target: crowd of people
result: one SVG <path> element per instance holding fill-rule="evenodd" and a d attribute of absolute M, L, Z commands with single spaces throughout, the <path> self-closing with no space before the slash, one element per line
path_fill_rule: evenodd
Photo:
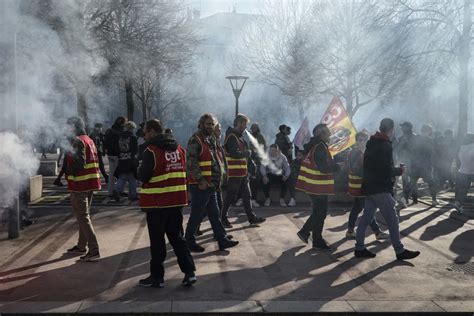
<path fill-rule="evenodd" d="M 294 148 L 289 138 L 291 130 L 287 125 L 281 125 L 274 143 L 268 146 L 257 122 L 251 125 L 249 135 L 245 135 L 250 119 L 242 114 L 237 115 L 232 126 L 227 129 L 222 141 L 220 124 L 213 114 L 207 113 L 200 117 L 196 131 L 189 139 L 185 150 L 175 139 L 171 129 L 166 129 L 158 119 L 152 119 L 138 126 L 124 117 L 118 117 L 110 129 L 103 133 L 101 124 L 97 124 L 89 137 L 86 133 L 83 120 L 76 117 L 68 119 L 71 149 L 65 155 L 63 166 L 71 196 L 71 203 L 79 225 L 79 240 L 68 252 L 81 255 L 80 261 L 94 261 L 100 258 L 99 247 L 90 217 L 90 210 L 93 192 L 101 188 L 100 172 L 107 183 L 109 197 L 118 200 L 124 195 L 124 185 L 129 183 L 128 197 L 131 201 L 138 200 L 140 209 L 146 213 L 151 253 L 150 276 L 138 282 L 143 287 L 164 287 L 164 261 L 166 257 L 165 234 L 174 250 L 180 269 L 184 274 L 183 285 L 189 286 L 196 282 L 195 267 L 192 254 L 207 251 L 197 241 L 202 221 L 207 217 L 210 222 L 214 237 L 220 250 L 229 249 L 240 243 L 225 230 L 232 227 L 228 212 L 232 205 L 243 206 L 249 225 L 263 224 L 266 219 L 256 214 L 258 189 L 262 187 L 265 198 L 264 206 L 270 206 L 270 186 L 277 184 L 280 188 L 280 206 L 296 206 L 295 189 L 307 193 L 312 203 L 312 212 L 297 236 L 306 244 L 312 236 L 312 247 L 330 251 L 331 247 L 322 236 L 329 205 L 328 196 L 335 194 L 335 175 L 342 170 L 348 171 L 348 192 L 355 200 L 349 216 L 346 238 L 356 238 L 354 256 L 372 258 L 376 255 L 365 247 L 365 231 L 369 224 L 378 240 L 390 239 L 398 260 L 414 259 L 420 252 L 406 249 L 400 240 L 399 223 L 394 188 L 397 178 L 402 177 L 404 203 L 411 197 L 414 203 L 418 202 L 418 181 L 421 177 L 429 186 L 433 204 L 437 203 L 436 194 L 443 185 L 450 186 L 456 184 L 456 207 L 460 212 L 471 184 L 474 180 L 474 134 L 467 134 L 456 156 L 452 135 L 449 131 L 433 139 L 431 126 L 423 125 L 420 137 L 414 133 L 410 122 L 402 123 L 403 135 L 398 140 L 394 136 L 395 122 L 390 119 L 383 119 L 377 132 L 371 136 L 365 131 L 357 133 L 355 143 L 344 162 L 336 162 L 329 149 L 331 132 L 325 124 L 317 124 L 313 130 L 313 136 L 303 148 L 297 148 L 293 159 Z M 388 234 L 381 229 L 374 216 L 378 208 L 388 227 Z M 184 230 L 182 208 L 190 202 L 190 215 Z M 451 177 L 451 166 L 455 158 L 459 167 L 456 179 Z M 106 174 L 103 162 L 104 155 L 108 158 L 109 170 Z M 290 191 L 290 202 L 286 203 L 286 192 Z M 355 223 L 362 212 L 357 229 Z"/>

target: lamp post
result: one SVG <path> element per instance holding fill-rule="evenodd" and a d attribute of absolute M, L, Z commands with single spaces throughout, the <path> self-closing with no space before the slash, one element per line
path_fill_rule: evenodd
<path fill-rule="evenodd" d="M 235 116 L 237 117 L 237 116 L 239 112 L 239 104 L 238 100 L 245 83 L 249 77 L 243 76 L 229 76 L 225 78 L 230 81 L 230 82 L 236 102 Z"/>

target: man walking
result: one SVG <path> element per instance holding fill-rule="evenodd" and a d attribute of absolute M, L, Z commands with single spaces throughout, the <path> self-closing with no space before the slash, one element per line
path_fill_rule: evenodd
<path fill-rule="evenodd" d="M 127 118 L 119 115 L 116 119 L 112 127 L 107 130 L 104 137 L 104 145 L 106 153 L 108 158 L 109 168 L 108 196 L 112 198 L 114 197 L 115 181 L 114 173 L 115 173 L 117 166 L 118 168 L 120 150 L 119 145 L 119 141 L 120 135 L 123 130 L 123 125 L 127 122 Z"/>
<path fill-rule="evenodd" d="M 66 161 L 67 163 L 66 172 L 68 187 L 72 207 L 79 225 L 79 236 L 77 245 L 67 250 L 68 253 L 75 254 L 84 254 L 80 258 L 81 261 L 95 261 L 100 258 L 99 247 L 90 216 L 90 210 L 94 191 L 101 189 L 101 184 L 99 170 L 99 163 L 96 146 L 91 138 L 86 134 L 84 121 L 78 117 L 72 117 L 67 120 L 68 134 L 72 150 L 66 152 Z"/>
<path fill-rule="evenodd" d="M 246 115 L 238 114 L 234 121 L 233 127 L 229 127 L 226 133 L 224 147 L 229 170 L 228 175 L 228 180 L 227 193 L 223 203 L 222 216 L 222 224 L 227 228 L 233 227 L 228 220 L 228 212 L 230 205 L 237 200 L 237 196 L 240 190 L 245 210 L 250 224 L 259 224 L 266 220 L 261 217 L 257 217 L 253 211 L 251 203 L 251 195 L 249 186 L 247 166 L 247 159 L 249 159 L 251 152 L 242 136 L 243 132 L 245 131 L 250 120 Z"/>
<path fill-rule="evenodd" d="M 103 161 L 103 156 L 105 155 L 104 140 L 103 125 L 100 123 L 96 123 L 93 130 L 90 134 L 89 137 L 93 140 L 96 147 L 99 161 L 99 167 L 100 171 L 106 182 L 107 184 L 108 182 L 108 176 L 105 170 L 104 164 Z"/>
<path fill-rule="evenodd" d="M 186 170 L 185 151 L 170 134 L 163 134 L 164 129 L 162 124 L 157 118 L 146 122 L 143 132 L 147 146 L 143 155 L 143 160 L 138 172 L 139 179 L 143 182 L 139 202 L 142 211 L 146 212 L 146 217 L 150 241 L 151 260 L 150 265 L 151 276 L 139 281 L 139 285 L 146 287 L 164 287 L 164 263 L 167 252 L 165 240 L 165 233 L 174 251 L 181 271 L 185 274 L 182 284 L 190 287 L 196 280 L 194 262 L 182 233 L 182 224 L 183 220 L 182 209 L 187 203 Z"/>
<path fill-rule="evenodd" d="M 412 259 L 416 257 L 421 253 L 418 251 L 412 251 L 405 249 L 400 239 L 399 224 L 397 213 L 395 207 L 395 201 L 393 197 L 393 189 L 395 182 L 395 177 L 403 174 L 404 168 L 395 168 L 392 153 L 392 144 L 390 140 L 394 129 L 394 120 L 386 118 L 380 122 L 379 132 L 372 136 L 368 142 L 366 148 L 364 155 L 364 170 L 362 188 L 362 194 L 366 195 L 364 211 L 357 228 L 356 239 L 356 245 L 354 253 L 356 257 L 374 258 L 376 255 L 365 248 L 365 234 L 367 226 L 372 222 L 376 209 L 379 208 L 381 213 L 385 220 L 389 230 L 390 238 L 398 260 Z"/>
<path fill-rule="evenodd" d="M 214 131 L 216 120 L 213 114 L 207 113 L 201 116 L 198 126 L 198 131 L 192 135 L 188 142 L 188 146 L 186 156 L 187 164 L 188 184 L 190 185 L 191 197 L 191 212 L 189 220 L 187 224 L 185 236 L 189 249 L 194 252 L 203 252 L 205 248 L 196 243 L 196 235 L 199 226 L 206 212 L 219 247 L 220 251 L 237 245 L 239 242 L 228 239 L 224 228 L 219 218 L 220 209 L 219 208 L 217 194 L 223 181 L 225 166 L 219 151 L 214 135 Z"/>
<path fill-rule="evenodd" d="M 313 130 L 313 136 L 308 144 L 304 145 L 304 153 L 305 157 L 301 164 L 300 172 L 296 184 L 296 189 L 303 191 L 310 195 L 312 203 L 313 211 L 301 230 L 296 235 L 305 243 L 307 243 L 311 232 L 313 241 L 313 248 L 326 250 L 330 250 L 331 248 L 322 237 L 322 232 L 328 209 L 328 196 L 334 194 L 334 173 L 339 170 L 339 166 L 334 162 L 328 147 L 331 133 L 326 124 L 317 124 Z"/>

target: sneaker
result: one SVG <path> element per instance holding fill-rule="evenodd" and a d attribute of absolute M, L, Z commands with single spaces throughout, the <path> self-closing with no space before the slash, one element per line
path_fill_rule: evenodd
<path fill-rule="evenodd" d="M 406 249 L 401 253 L 396 255 L 398 261 L 399 260 L 407 260 L 415 258 L 420 255 L 420 251 L 411 251 Z"/>
<path fill-rule="evenodd" d="M 280 198 L 280 206 L 284 207 L 288 206 L 287 205 L 284 199 L 282 198 Z"/>
<path fill-rule="evenodd" d="M 306 244 L 308 244 L 309 235 L 304 235 L 300 230 L 299 232 L 298 230 L 297 235 L 302 242 Z"/>
<path fill-rule="evenodd" d="M 354 255 L 355 257 L 364 258 L 372 258 L 376 257 L 376 254 L 370 251 L 365 248 L 362 250 L 356 250 L 354 251 Z"/>
<path fill-rule="evenodd" d="M 432 201 L 431 206 L 437 206 L 439 204 L 436 198 L 432 198 Z"/>
<path fill-rule="evenodd" d="M 311 248 L 315 249 L 326 250 L 330 250 L 332 249 L 327 243 L 324 239 L 322 239 L 313 243 L 313 247 Z"/>
<path fill-rule="evenodd" d="M 182 282 L 182 285 L 185 286 L 189 287 L 193 285 L 193 284 L 197 282 L 197 279 L 194 272 L 189 273 L 185 274 L 185 276 Z"/>
<path fill-rule="evenodd" d="M 195 235 L 198 236 L 202 236 L 204 233 L 199 229 L 197 230 Z"/>
<path fill-rule="evenodd" d="M 268 198 L 266 198 L 264 204 L 265 207 L 269 207 L 271 203 L 271 200 Z"/>
<path fill-rule="evenodd" d="M 93 252 L 89 251 L 88 253 L 83 256 L 80 257 L 80 261 L 85 262 L 91 262 L 96 261 L 100 259 L 100 255 L 98 251 Z"/>
<path fill-rule="evenodd" d="M 219 241 L 219 250 L 225 250 L 225 249 L 234 247 L 238 245 L 239 243 L 238 241 L 234 241 L 229 239 L 230 238 L 224 237 L 223 239 Z"/>
<path fill-rule="evenodd" d="M 453 205 L 456 210 L 461 213 L 463 213 L 463 206 L 459 203 L 461 202 L 455 201 Z"/>
<path fill-rule="evenodd" d="M 252 208 L 259 208 L 260 206 L 260 204 L 254 199 L 252 199 L 251 202 Z"/>
<path fill-rule="evenodd" d="M 192 252 L 201 253 L 205 251 L 205 248 L 196 243 L 188 243 L 188 247 L 191 253 Z"/>
<path fill-rule="evenodd" d="M 70 254 L 79 254 L 83 255 L 87 253 L 86 249 L 80 249 L 77 245 L 67 250 L 67 253 Z"/>
<path fill-rule="evenodd" d="M 114 193 L 113 199 L 114 198 L 116 202 L 120 202 L 120 195 L 116 190 Z"/>
<path fill-rule="evenodd" d="M 413 198 L 413 200 L 412 204 L 417 204 L 418 202 L 418 198 L 415 196 L 411 197 Z"/>
<path fill-rule="evenodd" d="M 60 179 L 56 179 L 53 183 L 55 185 L 61 187 L 63 186 L 63 184 Z"/>
<path fill-rule="evenodd" d="M 389 238 L 389 234 L 386 233 L 382 231 L 378 233 L 376 233 L 376 240 L 384 240 Z"/>
<path fill-rule="evenodd" d="M 223 219 L 222 220 L 222 224 L 224 228 L 232 228 L 233 226 L 228 220 L 227 218 Z"/>
<path fill-rule="evenodd" d="M 345 236 L 347 237 L 345 238 L 351 239 L 355 239 L 356 237 L 356 233 L 353 231 L 347 231 Z"/>
<path fill-rule="evenodd" d="M 242 198 L 239 198 L 235 204 L 236 207 L 239 207 L 243 205 L 243 201 Z"/>
<path fill-rule="evenodd" d="M 399 209 L 403 209 L 407 208 L 407 204 L 402 200 L 404 199 L 400 199 L 398 202 Z"/>
<path fill-rule="evenodd" d="M 147 277 L 147 278 L 139 280 L 139 286 L 146 287 L 163 288 L 164 286 L 164 282 L 161 278 L 161 280 L 158 280 L 154 278 L 151 276 Z"/>
<path fill-rule="evenodd" d="M 266 221 L 266 219 L 261 217 L 254 217 L 254 218 L 249 220 L 249 223 L 252 224 L 258 224 L 262 223 Z"/>
<path fill-rule="evenodd" d="M 294 198 L 291 198 L 288 204 L 288 206 L 292 207 L 296 206 L 296 202 Z"/>

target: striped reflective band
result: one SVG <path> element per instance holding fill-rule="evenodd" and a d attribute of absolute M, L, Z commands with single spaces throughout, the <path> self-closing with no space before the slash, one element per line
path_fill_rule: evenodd
<path fill-rule="evenodd" d="M 362 177 L 358 176 L 352 175 L 349 174 L 349 179 L 354 180 L 362 180 Z"/>
<path fill-rule="evenodd" d="M 78 181 L 83 181 L 91 179 L 96 179 L 100 178 L 100 175 L 97 173 L 93 173 L 95 174 L 91 174 L 80 176 L 74 176 L 70 175 L 66 178 L 69 180 L 77 182 Z"/>
<path fill-rule="evenodd" d="M 331 174 L 326 174 L 321 172 L 318 170 L 313 170 L 308 168 L 304 166 L 301 166 L 300 171 L 303 171 L 310 174 L 317 175 L 329 175 Z"/>
<path fill-rule="evenodd" d="M 307 183 L 319 185 L 329 185 L 334 184 L 334 180 L 316 180 L 310 179 L 300 174 L 298 178 L 300 178 L 298 179 Z"/>
<path fill-rule="evenodd" d="M 141 194 L 158 194 L 174 192 L 182 191 L 186 191 L 187 189 L 186 185 L 176 185 L 178 186 L 173 186 L 162 188 L 141 188 L 140 191 Z"/>
<path fill-rule="evenodd" d="M 210 171 L 201 171 L 202 176 L 212 176 L 212 172 Z"/>
<path fill-rule="evenodd" d="M 97 168 L 99 168 L 99 163 L 88 163 L 90 164 L 86 164 L 84 167 L 84 169 Z"/>
<path fill-rule="evenodd" d="M 149 181 L 149 183 L 154 183 L 164 181 L 173 178 L 186 178 L 186 172 L 172 172 L 163 175 L 152 177 Z"/>
<path fill-rule="evenodd" d="M 211 166 L 212 162 L 210 161 L 201 161 L 203 162 L 199 162 L 199 166 L 203 167 L 206 166 Z"/>
<path fill-rule="evenodd" d="M 229 161 L 239 161 L 246 162 L 246 158 L 235 158 L 227 157 L 225 158 Z"/>
<path fill-rule="evenodd" d="M 245 169 L 248 167 L 245 165 L 228 165 L 228 169 Z"/>
<path fill-rule="evenodd" d="M 362 184 L 358 183 L 360 184 L 349 183 L 349 188 L 353 188 L 357 189 L 361 188 Z"/>

